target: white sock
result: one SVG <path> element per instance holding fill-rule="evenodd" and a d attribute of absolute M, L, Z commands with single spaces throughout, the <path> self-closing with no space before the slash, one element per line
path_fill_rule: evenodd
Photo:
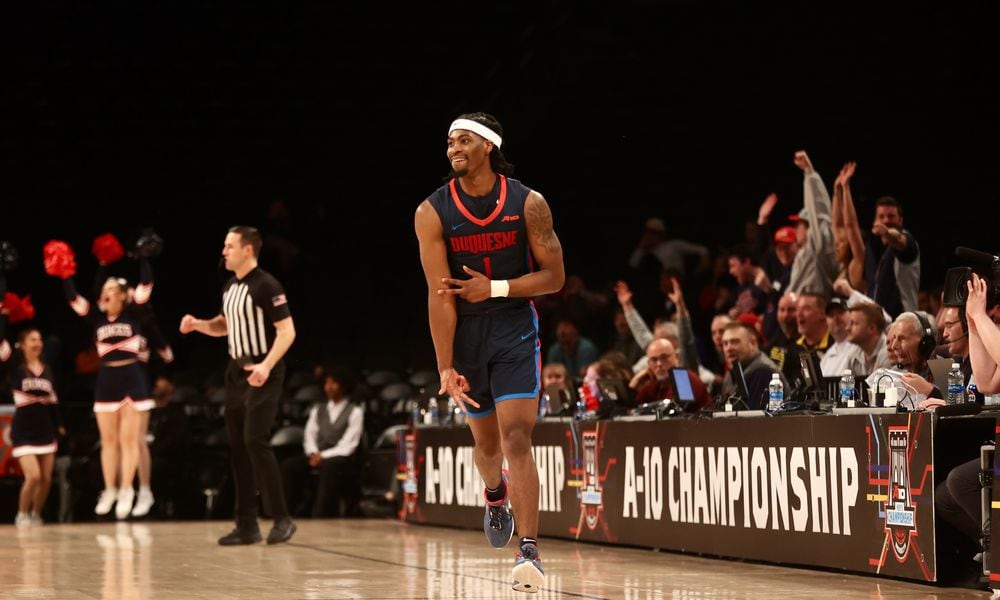
<path fill-rule="evenodd" d="M 140 486 L 139 491 L 140 494 L 147 494 L 151 495 L 151 488 L 148 486 Z"/>

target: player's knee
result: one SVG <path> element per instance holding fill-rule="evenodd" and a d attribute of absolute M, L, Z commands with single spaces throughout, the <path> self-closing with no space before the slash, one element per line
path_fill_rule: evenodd
<path fill-rule="evenodd" d="M 505 455 L 509 458 L 530 453 L 531 447 L 531 431 L 529 427 L 512 426 L 503 431 L 503 447 Z"/>

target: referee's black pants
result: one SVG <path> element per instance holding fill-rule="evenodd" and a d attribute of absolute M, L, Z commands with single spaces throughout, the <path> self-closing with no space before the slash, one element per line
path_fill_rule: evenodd
<path fill-rule="evenodd" d="M 229 436 L 231 457 L 236 495 L 236 517 L 239 525 L 255 526 L 258 513 L 257 491 L 260 492 L 265 511 L 275 520 L 288 516 L 279 467 L 270 443 L 271 431 L 278 409 L 285 373 L 285 365 L 281 361 L 274 367 L 264 385 L 260 387 L 251 387 L 247 380 L 248 372 L 243 369 L 244 361 L 232 360 L 228 365 L 225 378 L 226 400 L 224 416 Z"/>

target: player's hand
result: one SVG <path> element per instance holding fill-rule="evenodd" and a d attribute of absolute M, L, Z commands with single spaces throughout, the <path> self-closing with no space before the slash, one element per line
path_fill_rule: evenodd
<path fill-rule="evenodd" d="M 976 317 L 986 316 L 987 289 L 987 285 L 984 279 L 973 273 L 971 277 L 967 282 L 967 286 L 968 294 L 966 302 L 966 312 L 970 325 Z"/>
<path fill-rule="evenodd" d="M 615 283 L 614 288 L 618 301 L 622 307 L 627 307 L 632 305 L 632 299 L 633 295 L 627 283 L 620 280 Z"/>
<path fill-rule="evenodd" d="M 470 275 L 470 279 L 462 280 L 451 278 L 441 278 L 443 284 L 454 287 L 443 288 L 438 290 L 438 295 L 456 295 L 471 303 L 476 303 L 491 298 L 491 280 L 484 275 L 464 265 L 463 270 Z"/>
<path fill-rule="evenodd" d="M 182 317 L 180 324 L 180 333 L 185 334 L 192 332 L 196 330 L 195 326 L 197 321 L 195 317 L 189 314 L 187 314 Z"/>
<path fill-rule="evenodd" d="M 794 159 L 794 163 L 807 175 L 813 172 L 813 167 L 807 153 L 803 150 L 795 152 Z"/>
<path fill-rule="evenodd" d="M 466 378 L 458 373 L 453 369 L 445 369 L 440 372 L 440 380 L 441 386 L 438 393 L 439 395 L 447 393 L 454 399 L 465 413 L 469 413 L 465 405 L 467 404 L 480 409 L 480 405 L 466 394 L 471 388 Z"/>
<path fill-rule="evenodd" d="M 247 380 L 250 385 L 254 387 L 261 387 L 267 380 L 271 370 L 263 363 L 259 363 L 255 364 L 249 364 L 244 366 L 243 369 L 249 373 Z"/>

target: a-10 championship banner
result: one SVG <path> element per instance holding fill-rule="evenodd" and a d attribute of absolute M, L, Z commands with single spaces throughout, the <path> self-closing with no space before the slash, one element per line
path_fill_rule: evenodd
<path fill-rule="evenodd" d="M 838 416 L 800 416 L 565 423 L 543 422 L 535 428 L 532 444 L 540 481 L 539 535 L 615 544 L 623 544 L 791 564 L 822 566 L 935 582 L 935 566 L 931 416 L 911 413 Z M 480 529 L 484 510 L 483 485 L 474 463 L 472 435 L 467 428 L 420 428 L 406 437 L 400 450 L 400 477 L 405 497 L 400 516 L 407 521 Z"/>

